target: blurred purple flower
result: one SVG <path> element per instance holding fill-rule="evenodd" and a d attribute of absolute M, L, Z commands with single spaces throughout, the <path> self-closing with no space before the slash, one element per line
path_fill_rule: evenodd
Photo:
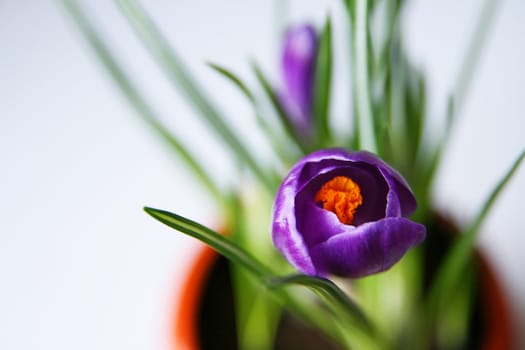
<path fill-rule="evenodd" d="M 274 244 L 294 267 L 305 274 L 322 276 L 331 275 L 355 278 L 377 273 L 386 270 L 402 258 L 409 248 L 422 242 L 426 234 L 425 226 L 405 218 L 416 209 L 416 201 L 406 181 L 391 167 L 373 154 L 364 151 L 350 152 L 340 149 L 328 149 L 315 152 L 305 157 L 296 164 L 280 186 L 275 200 L 272 227 Z"/>
<path fill-rule="evenodd" d="M 317 53 L 317 36 L 314 28 L 310 25 L 303 25 L 289 28 L 285 34 L 282 57 L 281 66 L 284 83 L 284 90 L 279 93 L 279 100 L 283 109 L 300 136 L 308 137 L 311 133 L 313 98 L 313 89 L 315 69 L 315 64 Z"/>

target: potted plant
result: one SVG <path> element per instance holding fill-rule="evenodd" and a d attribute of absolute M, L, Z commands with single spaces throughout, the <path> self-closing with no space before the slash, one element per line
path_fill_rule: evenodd
<path fill-rule="evenodd" d="M 181 293 L 175 301 L 171 337 L 174 349 L 236 349 L 238 346 L 234 315 L 234 304 L 229 263 L 209 247 L 203 245 L 195 257 L 183 280 Z M 473 349 L 493 350 L 513 348 L 512 324 L 506 295 L 497 275 L 481 251 L 476 251 L 475 256 L 475 264 L 477 271 L 478 288 L 474 298 L 473 315 L 469 323 L 468 343 L 463 347 Z M 335 345 L 295 318 L 287 315 L 281 319 L 278 328 L 278 339 L 275 347 L 279 349 L 338 349 Z M 445 233 L 458 232 L 456 227 L 451 227 L 450 221 L 436 216 L 436 223 Z M 425 249 L 433 249 L 427 245 Z"/>
<path fill-rule="evenodd" d="M 457 112 L 457 96 L 451 96 L 443 134 L 434 143 L 423 136 L 428 112 L 425 104 L 426 81 L 422 73 L 410 61 L 404 49 L 400 24 L 402 20 L 402 1 L 343 0 L 350 32 L 351 54 L 352 109 L 347 112 L 355 127 L 348 133 L 341 133 L 331 119 L 332 80 L 347 78 L 334 75 L 331 19 L 329 15 L 321 29 L 308 24 L 292 26 L 283 34 L 281 81 L 273 84 L 255 62 L 252 69 L 264 96 L 260 98 L 250 86 L 228 68 L 211 64 L 211 68 L 235 85 L 252 105 L 261 131 L 272 148 L 274 159 L 270 162 L 255 158 L 204 93 L 148 16 L 134 0 L 119 0 L 123 12 L 172 82 L 178 86 L 222 139 L 240 165 L 239 180 L 234 188 L 222 189 L 191 154 L 191 150 L 170 133 L 151 111 L 75 1 L 64 1 L 68 9 L 116 81 L 147 123 L 167 141 L 217 201 L 228 235 L 224 235 L 201 224 L 168 211 L 146 207 L 147 213 L 168 226 L 202 241 L 230 261 L 225 265 L 207 250 L 190 275 L 180 309 L 185 322 L 178 322 L 177 336 L 191 334 L 183 345 L 190 349 L 205 348 L 208 340 L 216 349 L 226 333 L 214 336 L 218 325 L 231 326 L 232 343 L 225 343 L 224 348 L 258 349 L 304 347 L 304 340 L 324 342 L 321 347 L 368 349 L 405 349 L 506 348 L 511 346 L 508 313 L 494 273 L 475 249 L 476 237 L 487 214 L 525 155 L 521 153 L 481 206 L 479 214 L 465 227 L 459 229 L 433 207 L 432 185 Z M 198 332 L 192 326 L 212 317 L 218 316 L 218 323 Z M 201 317 L 192 311 L 205 304 L 213 306 Z M 496 329 L 504 329 L 495 337 L 489 336 Z M 212 307 L 231 305 L 223 311 Z"/>

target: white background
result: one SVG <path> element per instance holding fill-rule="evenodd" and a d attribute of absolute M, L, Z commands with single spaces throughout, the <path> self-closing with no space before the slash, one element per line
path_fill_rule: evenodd
<path fill-rule="evenodd" d="M 58 2 L 2 0 L 0 6 L 0 349 L 167 349 L 176 296 L 182 276 L 198 244 L 152 220 L 140 210 L 144 204 L 168 209 L 212 225 L 218 223 L 212 201 L 157 138 L 145 127 L 119 93 Z M 485 50 L 437 180 L 436 192 L 437 204 L 464 223 L 473 216 L 488 192 L 524 146 L 525 58 L 524 22 L 525 2 L 518 0 L 507 0 L 501 5 Z M 203 64 L 209 60 L 228 66 L 253 84 L 248 62 L 253 57 L 275 78 L 278 53 L 279 26 L 275 25 L 277 9 L 270 1 L 143 1 L 163 32 L 234 125 L 253 146 L 260 148 L 249 107 L 235 90 Z M 167 123 L 215 173 L 224 186 L 235 180 L 234 168 L 225 151 L 197 119 L 196 114 L 163 77 L 113 3 L 105 1 L 86 1 L 92 17 L 116 50 L 119 57 Z M 406 9 L 404 27 L 411 58 L 426 71 L 431 83 L 431 110 L 436 126 L 444 113 L 445 97 L 453 86 L 481 1 L 426 1 L 412 1 Z M 521 169 L 500 199 L 484 227 L 480 242 L 495 264 L 508 291 L 518 330 L 525 328 L 525 305 L 523 199 L 525 192 L 525 169 Z M 289 6 L 291 22 L 310 20 L 320 27 L 329 7 L 337 27 L 343 18 L 339 1 L 292 1 Z M 336 80 L 334 87 L 340 89 L 334 110 L 339 115 L 348 108 L 345 80 Z M 339 76 L 349 73 L 343 67 Z"/>

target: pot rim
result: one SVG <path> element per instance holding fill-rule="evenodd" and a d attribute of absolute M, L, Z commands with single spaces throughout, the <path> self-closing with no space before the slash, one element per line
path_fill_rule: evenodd
<path fill-rule="evenodd" d="M 214 263 L 217 259 L 219 255 L 213 249 L 204 244 L 199 247 L 197 252 L 190 263 L 183 280 L 182 286 L 178 301 L 175 306 L 175 310 L 174 325 L 172 334 L 174 346 L 174 349 L 187 350 L 196 350 L 200 349 L 197 329 L 199 302 L 203 293 L 205 283 Z"/>

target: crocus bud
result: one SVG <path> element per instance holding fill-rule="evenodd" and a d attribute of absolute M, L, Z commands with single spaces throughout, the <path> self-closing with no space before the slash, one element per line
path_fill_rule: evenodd
<path fill-rule="evenodd" d="M 312 123 L 313 89 L 318 40 L 315 30 L 311 25 L 303 25 L 289 28 L 285 34 L 282 56 L 281 66 L 284 83 L 284 90 L 280 94 L 280 101 L 283 108 L 297 132 L 301 136 L 307 137 L 311 134 Z"/>

